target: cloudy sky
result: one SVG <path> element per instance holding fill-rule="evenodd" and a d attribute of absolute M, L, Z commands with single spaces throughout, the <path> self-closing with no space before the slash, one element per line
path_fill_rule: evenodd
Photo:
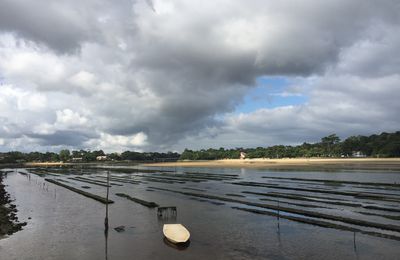
<path fill-rule="evenodd" d="M 400 2 L 396 0 L 334 0 L 271 1 L 261 0 L 236 1 L 230 0 L 198 1 L 180 0 L 87 0 L 83 1 L 63 0 L 0 0 L 0 151 L 19 150 L 57 151 L 62 148 L 77 149 L 103 149 L 108 152 L 125 150 L 152 151 L 181 151 L 186 147 L 194 149 L 213 147 L 252 147 L 317 141 L 322 137 L 335 132 L 342 137 L 358 134 L 368 134 L 400 130 Z"/>

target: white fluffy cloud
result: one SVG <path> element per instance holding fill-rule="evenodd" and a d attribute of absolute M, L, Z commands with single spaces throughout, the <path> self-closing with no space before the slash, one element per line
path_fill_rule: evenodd
<path fill-rule="evenodd" d="M 343 136 L 397 130 L 400 124 L 397 118 L 400 80 L 398 75 L 400 43 L 400 4 L 395 1 L 318 1 L 314 0 L 292 1 L 214 1 L 204 2 L 181 0 L 91 1 L 79 2 L 79 9 L 74 1 L 47 1 L 7 0 L 0 3 L 0 126 L 1 149 L 41 150 L 58 149 L 62 147 L 116 150 L 127 149 L 156 150 L 181 149 L 185 147 L 252 146 L 317 140 L 323 135 L 335 132 Z M 295 92 L 282 92 L 280 97 L 287 97 L 293 94 L 307 96 L 307 103 L 260 110 L 239 114 L 232 114 L 248 91 L 255 86 L 258 78 L 277 75 L 299 81 Z"/>

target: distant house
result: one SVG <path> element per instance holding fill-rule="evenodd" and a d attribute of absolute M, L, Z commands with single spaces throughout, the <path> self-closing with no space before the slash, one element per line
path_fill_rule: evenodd
<path fill-rule="evenodd" d="M 240 152 L 240 159 L 245 159 L 246 157 L 246 153 L 244 152 Z"/>
<path fill-rule="evenodd" d="M 107 160 L 107 156 L 97 156 L 96 159 L 98 161 L 103 161 Z"/>
<path fill-rule="evenodd" d="M 71 159 L 73 160 L 71 161 L 75 162 L 79 162 L 83 160 L 83 158 L 81 157 L 76 157 Z"/>
<path fill-rule="evenodd" d="M 359 158 L 363 158 L 367 156 L 360 151 L 353 151 L 352 153 L 352 157 Z"/>

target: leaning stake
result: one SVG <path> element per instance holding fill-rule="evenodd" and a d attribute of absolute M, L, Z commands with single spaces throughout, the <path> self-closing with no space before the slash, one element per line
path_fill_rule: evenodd
<path fill-rule="evenodd" d="M 104 223 L 105 225 L 105 232 L 108 232 L 108 227 L 109 229 L 108 222 L 108 204 L 106 204 L 106 215 Z M 109 181 L 109 171 L 107 171 L 107 186 L 106 199 L 108 202 L 109 194 L 109 186 L 110 188 Z"/>

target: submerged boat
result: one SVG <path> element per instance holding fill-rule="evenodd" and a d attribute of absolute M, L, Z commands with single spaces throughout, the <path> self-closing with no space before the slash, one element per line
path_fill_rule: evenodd
<path fill-rule="evenodd" d="M 189 232 L 183 225 L 179 224 L 164 224 L 163 228 L 163 232 L 165 236 L 170 242 L 175 243 L 184 243 L 188 241 L 190 237 L 190 233 Z"/>

